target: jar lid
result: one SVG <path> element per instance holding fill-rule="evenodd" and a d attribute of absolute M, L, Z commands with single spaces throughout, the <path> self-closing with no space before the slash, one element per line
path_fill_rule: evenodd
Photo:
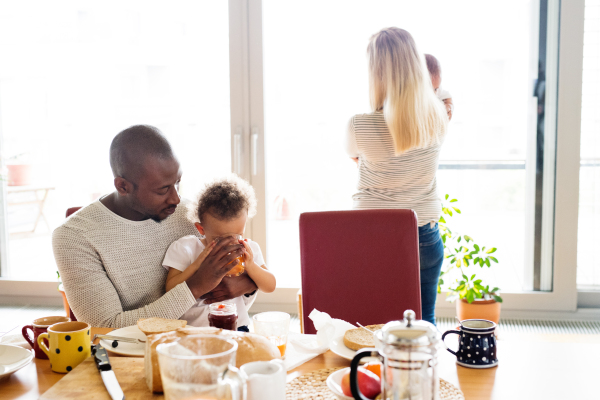
<path fill-rule="evenodd" d="M 404 321 L 393 321 L 389 322 L 380 330 L 376 332 L 376 342 L 386 345 L 421 346 L 425 346 L 438 343 L 440 339 L 440 333 L 434 325 L 424 320 L 416 320 L 416 313 L 412 310 L 406 310 L 404 313 Z"/>
<path fill-rule="evenodd" d="M 223 302 L 219 302 L 221 303 L 213 303 L 209 305 L 209 313 L 215 315 L 224 315 L 237 314 L 237 310 L 236 305 L 235 303 Z"/>

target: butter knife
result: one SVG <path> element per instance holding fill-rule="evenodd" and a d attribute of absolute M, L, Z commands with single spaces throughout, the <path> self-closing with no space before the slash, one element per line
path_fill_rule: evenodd
<path fill-rule="evenodd" d="M 92 352 L 97 367 L 100 373 L 102 379 L 112 400 L 124 400 L 125 398 L 124 394 L 120 386 L 112 369 L 106 349 L 99 344 L 92 345 Z"/>
<path fill-rule="evenodd" d="M 146 341 L 141 339 L 124 337 L 115 336 L 111 335 L 95 334 L 92 341 L 96 341 L 96 339 L 101 339 L 109 341 L 112 341 L 112 347 L 115 348 L 118 346 L 118 342 L 123 342 L 139 344 L 145 344 Z"/>

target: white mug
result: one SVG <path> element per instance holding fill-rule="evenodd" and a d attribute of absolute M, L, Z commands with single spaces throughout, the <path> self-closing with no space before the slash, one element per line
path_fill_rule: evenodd
<path fill-rule="evenodd" d="M 286 372 L 282 360 L 273 360 L 271 361 L 260 361 L 243 364 L 240 368 L 247 376 L 247 395 L 248 400 L 284 400 L 286 392 Z"/>

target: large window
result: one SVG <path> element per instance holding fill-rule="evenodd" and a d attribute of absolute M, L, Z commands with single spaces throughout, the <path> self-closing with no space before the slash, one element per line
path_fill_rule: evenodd
<path fill-rule="evenodd" d="M 184 173 L 181 188 L 183 196 L 192 198 L 204 182 L 230 171 L 229 52 L 228 2 L 179 1 L 172 3 L 142 2 L 75 2 L 59 1 L 1 2 L 0 7 L 0 111 L 3 162 L 7 169 L 4 191 L 5 215 L 2 276 L 17 279 L 54 280 L 56 276 L 50 236 L 52 230 L 63 222 L 67 208 L 86 205 L 113 190 L 108 151 L 112 137 L 122 129 L 135 124 L 149 124 L 159 127 L 171 141 L 181 162 Z"/>
<path fill-rule="evenodd" d="M 600 239 L 598 228 L 600 224 L 600 116 L 598 112 L 600 108 L 600 1 L 587 0 L 585 10 L 583 71 L 581 129 L 581 156 L 580 179 L 578 243 L 578 268 L 577 283 L 581 289 L 600 290 L 600 259 L 594 250 Z"/>
<path fill-rule="evenodd" d="M 311 1 L 299 3 L 264 0 L 263 5 L 265 92 L 265 119 L 268 257 L 284 286 L 299 287 L 298 217 L 301 212 L 352 208 L 351 198 L 356 186 L 356 166 L 343 152 L 346 123 L 353 114 L 369 112 L 366 49 L 369 37 L 383 27 L 398 26 L 410 31 L 421 51 L 435 55 L 441 62 L 443 87 L 452 93 L 455 109 L 441 157 L 438 185 L 440 195 L 449 194 L 458 199 L 463 213 L 451 222 L 455 228 L 499 249 L 500 267 L 483 273 L 506 291 L 534 290 L 534 243 L 542 239 L 542 231 L 535 232 L 535 202 L 542 199 L 542 193 L 536 198 L 536 172 L 552 184 L 554 177 L 552 148 L 547 153 L 549 164 L 536 171 L 536 162 L 544 153 L 544 130 L 539 131 L 538 109 L 547 105 L 551 109 L 555 107 L 555 96 L 544 97 L 543 84 L 550 93 L 556 84 L 556 76 L 545 82 L 544 77 L 547 55 L 539 42 L 547 43 L 548 2 L 528 1 L 495 2 L 399 1 L 355 2 L 348 3 Z M 554 140 L 553 126 L 546 134 L 548 142 Z M 551 273 L 552 260 L 548 259 L 544 264 Z M 539 286 L 535 289 L 551 290 L 551 285 Z M 550 54 L 550 63 L 555 65 L 556 59 Z M 546 197 L 555 195 L 550 187 Z M 312 21 L 306 30 L 306 21 Z"/>
<path fill-rule="evenodd" d="M 462 214 L 453 219 L 454 228 L 498 249 L 499 266 L 481 272 L 503 290 L 505 310 L 576 310 L 577 285 L 600 286 L 600 266 L 594 254 L 595 224 L 599 217 L 598 89 L 598 0 L 587 0 L 583 111 L 580 116 L 584 0 L 511 0 L 502 2 L 422 0 L 290 1 L 258 0 L 143 2 L 130 0 L 101 2 L 41 1 L 0 3 L 0 148 L 3 170 L 0 191 L 0 286 L 3 280 L 56 279 L 50 232 L 63 221 L 66 208 L 84 205 L 113 190 L 107 150 L 114 135 L 130 125 L 142 123 L 160 127 L 172 143 L 183 167 L 182 195 L 191 199 L 205 182 L 233 171 L 251 182 L 258 194 L 258 213 L 247 228 L 248 236 L 259 242 L 282 290 L 269 297 L 275 302 L 295 302 L 295 298 L 276 297 L 281 293 L 293 294 L 300 285 L 298 216 L 305 211 L 351 209 L 358 171 L 344 152 L 345 129 L 350 116 L 369 111 L 366 48 L 370 36 L 384 27 L 399 26 L 412 33 L 421 51 L 435 55 L 442 64 L 443 87 L 451 92 L 456 107 L 442 152 L 438 177 L 439 194 L 458 198 Z M 574 267 L 579 227 L 579 276 Z M 582 122 L 581 169 L 578 123 Z M 580 185 L 581 213 L 577 216 Z"/>

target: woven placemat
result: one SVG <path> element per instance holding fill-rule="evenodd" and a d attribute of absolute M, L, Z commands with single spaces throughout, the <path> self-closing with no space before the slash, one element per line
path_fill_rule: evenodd
<path fill-rule="evenodd" d="M 310 399 L 321 400 L 337 400 L 337 398 L 329 389 L 326 384 L 326 380 L 329 375 L 342 368 L 330 368 L 315 371 L 305 374 L 291 381 L 286 387 L 286 400 L 306 400 Z M 452 384 L 440 378 L 440 400 L 465 400 L 463 393 Z"/>

